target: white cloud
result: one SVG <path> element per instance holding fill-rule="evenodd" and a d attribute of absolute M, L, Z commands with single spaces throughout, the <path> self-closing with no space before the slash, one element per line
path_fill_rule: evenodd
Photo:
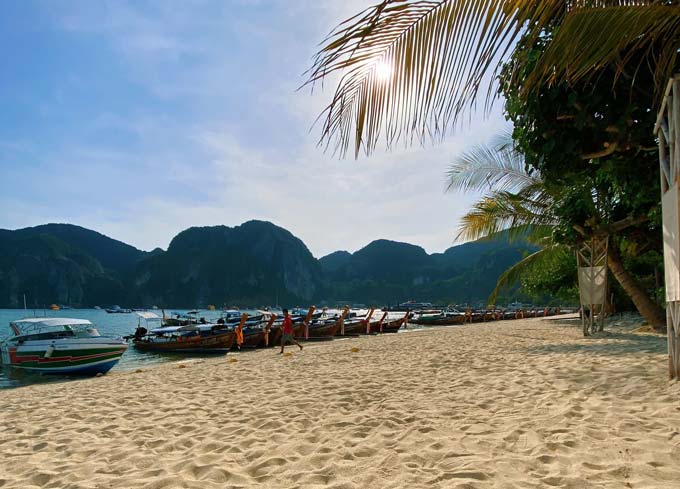
<path fill-rule="evenodd" d="M 243 1 L 235 5 L 224 2 L 144 2 L 74 3 L 69 10 L 47 4 L 60 29 L 75 41 L 110 47 L 114 63 L 122 66 L 120 83 L 143 87 L 147 99 L 124 101 L 118 111 L 99 111 L 82 128 L 62 137 L 55 149 L 39 151 L 30 157 L 38 163 L 13 174 L 0 187 L 26 185 L 24 195 L 0 195 L 0 226 L 19 227 L 50 221 L 68 221 L 95 229 L 144 249 L 167 246 L 174 234 L 192 225 L 237 225 L 249 219 L 268 219 L 298 235 L 317 257 L 339 249 L 356 250 L 378 237 L 411 242 L 438 253 L 453 243 L 458 219 L 475 197 L 444 193 L 445 172 L 455 154 L 499 131 L 505 124 L 497 110 L 487 122 L 476 115 L 470 128 L 446 139 L 445 143 L 434 147 L 400 147 L 388 153 L 381 149 L 369 158 L 339 160 L 316 147 L 319 129 L 307 132 L 332 93 L 332 84 L 312 96 L 307 89 L 295 92 L 319 42 L 335 24 L 364 8 L 368 2 L 290 2 L 282 0 L 273 2 Z M 25 140 L 4 141 L 0 144 L 29 155 Z"/>

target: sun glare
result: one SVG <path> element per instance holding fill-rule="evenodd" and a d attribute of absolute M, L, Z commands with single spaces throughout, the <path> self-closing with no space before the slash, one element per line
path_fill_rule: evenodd
<path fill-rule="evenodd" d="M 392 67 L 389 63 L 381 62 L 376 65 L 375 71 L 376 69 L 376 75 L 378 79 L 383 81 L 389 79 L 392 73 Z"/>

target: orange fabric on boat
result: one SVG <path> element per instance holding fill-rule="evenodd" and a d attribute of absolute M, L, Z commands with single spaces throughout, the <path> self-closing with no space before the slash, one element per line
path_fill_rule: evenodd
<path fill-rule="evenodd" d="M 244 313 L 241 318 L 239 325 L 235 328 L 236 340 L 238 346 L 242 345 L 244 341 L 243 333 L 242 330 L 248 317 L 248 314 Z"/>

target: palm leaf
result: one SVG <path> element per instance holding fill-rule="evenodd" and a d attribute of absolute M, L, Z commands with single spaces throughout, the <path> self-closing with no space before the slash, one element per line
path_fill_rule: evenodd
<path fill-rule="evenodd" d="M 629 4 L 596 8 L 577 8 L 569 12 L 556 30 L 556 34 L 539 60 L 537 67 L 524 83 L 525 88 L 529 89 L 547 82 L 557 82 L 565 80 L 573 83 L 590 76 L 602 68 L 611 65 L 616 66 L 618 74 L 622 73 L 633 60 L 647 59 L 655 72 L 655 88 L 658 95 L 677 66 L 680 43 L 680 5 L 670 5 L 666 2 L 636 2 L 633 6 Z"/>
<path fill-rule="evenodd" d="M 522 26 L 528 15 L 546 21 L 562 8 L 562 2 L 555 0 L 536 2 L 525 0 L 384 0 L 339 25 L 327 38 L 308 73 L 308 83 L 315 83 L 334 71 L 345 71 L 330 103 L 320 117 L 324 118 L 322 141 L 336 140 L 334 149 L 344 154 L 352 145 L 356 157 L 362 148 L 369 154 L 383 133 L 388 146 L 400 137 L 422 142 L 427 137 L 440 138 L 458 119 L 463 110 L 472 106 L 485 76 L 499 69 L 499 61 L 507 55 L 522 32 Z M 376 76 L 377 67 L 382 63 L 392 66 L 392 76 L 387 80 Z"/>
<path fill-rule="evenodd" d="M 505 288 L 515 283 L 525 274 L 535 267 L 546 267 L 551 263 L 563 257 L 565 253 L 570 253 L 569 249 L 563 245 L 552 244 L 554 245 L 545 247 L 527 256 L 509 268 L 498 278 L 497 283 L 488 300 L 489 304 L 494 304 L 499 293 Z"/>
<path fill-rule="evenodd" d="M 486 85 L 486 108 L 493 102 L 496 92 L 496 80 L 503 62 L 507 60 L 519 38 L 525 34 L 531 39 L 540 36 L 548 26 L 564 24 L 558 29 L 555 47 L 541 62 L 542 69 L 525 82 L 527 87 L 564 77 L 582 77 L 614 59 L 620 49 L 647 49 L 666 38 L 670 40 L 658 58 L 649 58 L 659 72 L 667 72 L 675 63 L 677 42 L 677 6 L 661 6 L 655 1 L 625 0 L 579 0 L 571 2 L 560 0 L 384 0 L 339 25 L 326 39 L 308 72 L 308 84 L 314 84 L 334 72 L 343 73 L 332 100 L 319 117 L 323 120 L 321 143 L 344 155 L 351 147 L 356 157 L 362 149 L 367 153 L 372 152 L 382 136 L 388 148 L 397 140 L 422 143 L 428 138 L 438 140 L 459 123 L 464 110 L 475 108 L 480 89 Z M 392 74 L 387 80 L 377 75 L 378 67 L 383 63 L 391 66 Z M 599 44 L 592 40 L 596 33 L 603 41 Z M 578 41 L 572 49 L 569 45 L 572 37 Z M 634 21 L 630 30 L 628 23 Z"/>
<path fill-rule="evenodd" d="M 510 191 L 517 191 L 538 184 L 543 185 L 537 171 L 530 175 L 526 170 L 523 156 L 515 150 L 510 133 L 496 138 L 490 145 L 480 144 L 465 152 L 452 164 L 447 174 L 449 182 L 447 190 L 483 190 L 492 189 Z"/>
<path fill-rule="evenodd" d="M 466 241 L 490 237 L 502 231 L 508 231 L 511 239 L 531 235 L 537 232 L 543 237 L 547 228 L 552 229 L 556 222 L 554 216 L 543 206 L 532 201 L 508 192 L 493 192 L 473 205 L 472 209 L 461 218 L 457 239 Z"/>

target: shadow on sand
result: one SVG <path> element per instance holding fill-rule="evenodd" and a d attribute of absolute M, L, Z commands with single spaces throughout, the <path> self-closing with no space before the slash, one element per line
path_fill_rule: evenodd
<path fill-rule="evenodd" d="M 610 355 L 627 355 L 637 353 L 657 353 L 662 354 L 667 352 L 667 340 L 665 336 L 653 334 L 640 334 L 631 332 L 634 328 L 629 325 L 623 326 L 605 327 L 605 331 L 586 338 L 581 338 L 571 343 L 545 344 L 528 347 L 525 351 L 535 354 L 554 353 L 576 353 Z M 554 321 L 550 326 L 576 328 L 581 328 L 579 320 L 564 320 Z"/>

